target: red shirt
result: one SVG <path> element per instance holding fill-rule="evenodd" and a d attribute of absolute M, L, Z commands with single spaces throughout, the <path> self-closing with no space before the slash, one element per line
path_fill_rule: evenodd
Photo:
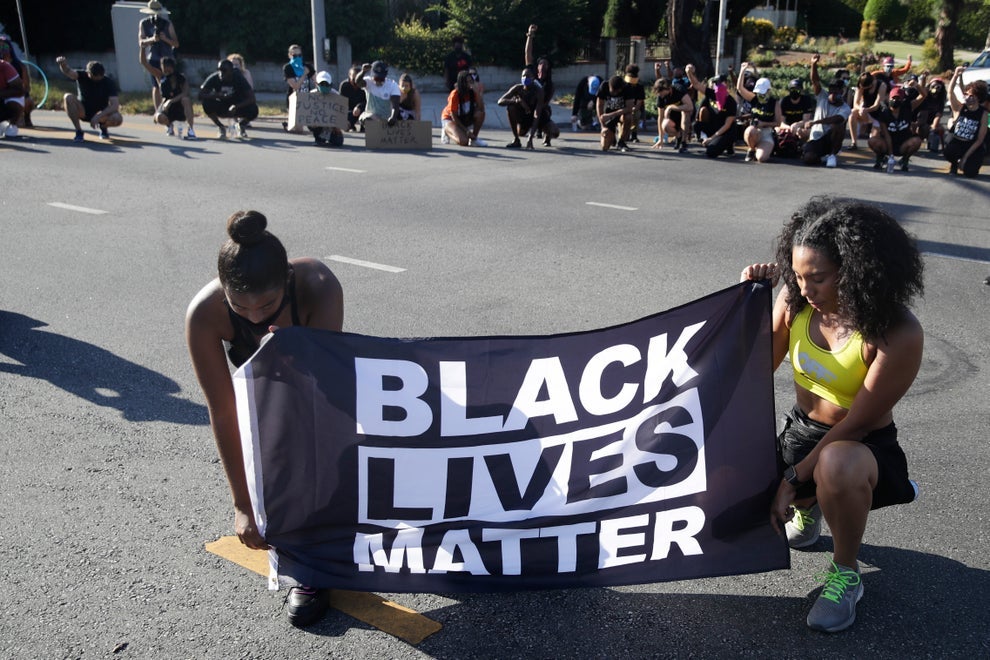
<path fill-rule="evenodd" d="M 0 60 L 0 90 L 5 90 L 13 86 L 12 84 L 16 82 L 17 87 L 21 87 L 19 80 L 20 76 L 16 69 L 8 62 Z"/>

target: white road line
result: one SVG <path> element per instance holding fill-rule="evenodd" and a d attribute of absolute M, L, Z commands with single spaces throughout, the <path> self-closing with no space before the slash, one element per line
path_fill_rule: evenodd
<path fill-rule="evenodd" d="M 393 273 L 398 273 L 403 272 L 407 269 L 398 267 L 382 264 L 336 255 L 330 255 L 327 259 L 343 263 L 380 270 Z"/>
<path fill-rule="evenodd" d="M 963 257 L 930 251 L 922 251 L 922 254 L 942 258 L 973 263 L 990 263 L 990 261 L 982 259 Z"/>
<path fill-rule="evenodd" d="M 107 211 L 72 205 L 59 202 L 51 202 L 47 204 L 53 207 L 90 214 L 97 215 L 107 214 Z"/>
<path fill-rule="evenodd" d="M 324 168 L 327 170 L 344 172 L 353 173 L 366 173 L 366 170 L 337 167 L 328 166 Z"/>
<path fill-rule="evenodd" d="M 590 202 L 586 202 L 586 205 L 608 208 L 627 211 L 637 211 L 638 208 L 604 203 Z"/>

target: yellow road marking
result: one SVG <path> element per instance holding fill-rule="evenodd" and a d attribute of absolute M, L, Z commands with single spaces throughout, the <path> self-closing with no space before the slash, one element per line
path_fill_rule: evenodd
<path fill-rule="evenodd" d="M 337 590 L 332 590 L 330 600 L 331 606 L 359 620 L 407 642 L 415 646 L 442 628 L 441 624 L 415 611 L 371 593 Z M 266 578 L 269 574 L 269 565 L 266 551 L 247 549 L 235 536 L 225 536 L 214 542 L 205 544 L 206 550 Z"/>

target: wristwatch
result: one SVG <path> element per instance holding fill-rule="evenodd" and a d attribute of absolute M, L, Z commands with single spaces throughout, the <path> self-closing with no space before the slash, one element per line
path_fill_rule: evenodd
<path fill-rule="evenodd" d="M 796 488 L 802 485 L 804 482 L 800 481 L 794 466 L 788 466 L 783 473 L 783 479 Z"/>

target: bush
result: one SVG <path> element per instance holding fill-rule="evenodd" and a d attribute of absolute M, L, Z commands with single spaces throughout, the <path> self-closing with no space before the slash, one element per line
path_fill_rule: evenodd
<path fill-rule="evenodd" d="M 772 46 L 778 49 L 782 49 L 786 50 L 791 48 L 793 44 L 797 41 L 798 33 L 796 28 L 787 26 L 780 26 L 775 29 L 772 39 Z"/>
<path fill-rule="evenodd" d="M 774 34 L 774 26 L 772 22 L 766 19 L 757 19 L 746 17 L 741 22 L 741 31 L 743 38 L 743 45 L 744 49 L 749 49 L 759 45 L 763 45 L 769 43 Z"/>
<path fill-rule="evenodd" d="M 887 38 L 899 35 L 902 27 L 907 18 L 907 8 L 897 0 L 868 0 L 864 10 L 864 19 L 875 22 L 878 30 Z"/>
<path fill-rule="evenodd" d="M 877 38 L 877 26 L 875 21 L 871 20 L 863 20 L 860 31 L 860 45 L 863 50 L 872 50 Z"/>
<path fill-rule="evenodd" d="M 420 74 L 436 74 L 442 71 L 444 57 L 450 49 L 450 40 L 452 36 L 447 29 L 433 30 L 415 18 L 395 25 L 388 44 L 379 50 L 378 56 L 395 68 L 411 71 Z"/>

